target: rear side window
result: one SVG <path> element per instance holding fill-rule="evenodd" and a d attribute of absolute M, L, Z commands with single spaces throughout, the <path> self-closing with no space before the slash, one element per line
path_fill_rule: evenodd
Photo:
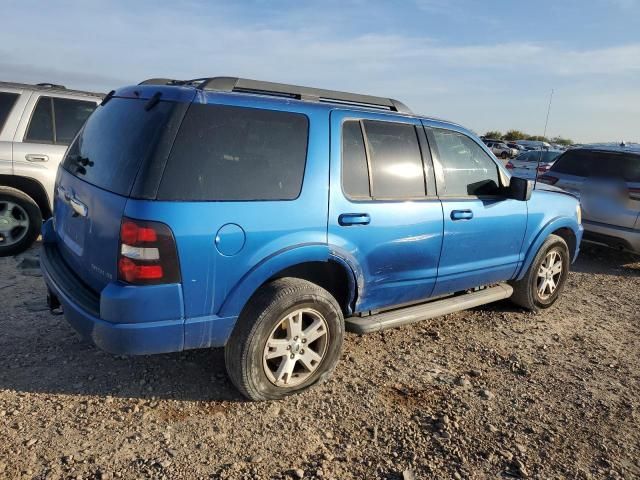
<path fill-rule="evenodd" d="M 192 104 L 185 117 L 175 140 L 158 192 L 158 200 L 213 201 L 290 200 L 297 198 L 301 191 L 307 153 L 308 131 L 308 120 L 306 116 L 298 113 L 216 105 Z"/>
<path fill-rule="evenodd" d="M 64 168 L 79 178 L 106 190 L 122 195 L 129 195 L 140 166 L 153 155 L 174 108 L 174 103 L 162 101 L 149 110 L 144 109 L 148 100 L 113 98 L 103 106 L 96 109 L 70 147 L 63 164 Z"/>
<path fill-rule="evenodd" d="M 443 169 L 446 191 L 446 195 L 451 196 L 486 195 L 493 195 L 497 193 L 500 184 L 497 165 L 472 139 L 458 132 L 441 129 L 432 129 L 435 139 L 439 155 L 439 159 Z"/>
<path fill-rule="evenodd" d="M 53 101 L 55 124 L 55 144 L 69 145 L 77 133 L 97 106 L 95 102 L 80 101 L 76 100 L 60 98 L 54 98 Z"/>
<path fill-rule="evenodd" d="M 640 182 L 640 155 L 621 152 L 610 152 L 583 150 L 571 150 L 561 155 L 551 169 L 554 172 L 584 177 L 609 178 L 616 178 L 621 179 L 627 182 Z"/>
<path fill-rule="evenodd" d="M 24 141 L 43 143 L 48 143 L 62 145 L 69 145 L 76 134 L 96 107 L 94 102 L 83 101 L 70 99 L 46 97 L 39 98 L 31 118 Z"/>
<path fill-rule="evenodd" d="M 4 92 L 0 92 L 0 132 L 1 132 L 8 117 L 15 103 L 19 96 L 18 94 Z"/>

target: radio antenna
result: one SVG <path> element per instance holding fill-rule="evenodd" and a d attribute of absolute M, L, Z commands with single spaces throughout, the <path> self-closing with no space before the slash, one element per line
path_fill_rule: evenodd
<path fill-rule="evenodd" d="M 543 138 L 546 138 L 546 136 L 551 107 L 554 91 L 552 88 L 550 95 L 547 113 L 546 118 L 543 135 Z M 542 155 L 542 149 L 541 147 L 538 159 L 536 169 L 536 173 L 534 183 L 534 189 L 536 188 L 539 171 L 540 164 Z"/>

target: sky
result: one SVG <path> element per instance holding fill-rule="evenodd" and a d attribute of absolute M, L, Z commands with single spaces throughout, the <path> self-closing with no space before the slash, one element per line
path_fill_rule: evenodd
<path fill-rule="evenodd" d="M 519 129 L 535 135 L 543 134 L 550 93 L 554 91 L 547 135 L 568 137 L 577 142 L 640 141 L 640 0 L 497 0 L 480 2 L 472 0 L 326 0 L 315 2 L 300 0 L 173 1 L 157 0 L 0 0 L 3 21 L 0 30 L 0 81 L 61 83 L 70 88 L 105 91 L 153 77 L 186 79 L 207 76 L 235 76 L 392 97 L 405 102 L 414 112 L 455 121 L 481 134 L 489 130 Z"/>

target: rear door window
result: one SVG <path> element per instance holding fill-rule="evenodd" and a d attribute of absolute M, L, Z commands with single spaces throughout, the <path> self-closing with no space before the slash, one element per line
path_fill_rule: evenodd
<path fill-rule="evenodd" d="M 75 136 L 87 119 L 97 106 L 95 102 L 82 101 L 63 98 L 54 98 L 53 103 L 55 123 L 55 144 L 69 145 Z"/>
<path fill-rule="evenodd" d="M 210 201 L 292 200 L 298 197 L 301 191 L 306 161 L 308 136 L 308 119 L 304 114 L 251 108 L 205 104 L 191 104 L 177 135 L 158 192 L 158 200 Z"/>
<path fill-rule="evenodd" d="M 0 92 L 0 132 L 2 132 L 5 123 L 15 103 L 19 96 L 19 94 L 12 93 L 6 92 Z"/>
<path fill-rule="evenodd" d="M 175 106 L 172 102 L 160 101 L 150 110 L 145 109 L 148 100 L 136 99 L 112 98 L 103 106 L 98 107 L 88 120 L 70 147 L 62 167 L 79 178 L 103 189 L 122 195 L 129 195 L 140 166 L 154 154 Z"/>
<path fill-rule="evenodd" d="M 27 142 L 44 143 L 54 143 L 53 115 L 52 102 L 50 97 L 40 97 L 33 112 L 24 140 Z"/>
<path fill-rule="evenodd" d="M 415 126 L 410 124 L 380 121 L 364 120 L 363 125 L 366 136 L 371 171 L 372 197 L 382 199 L 400 199 L 424 197 L 426 193 L 425 186 L 425 179 L 421 153 Z"/>
<path fill-rule="evenodd" d="M 42 96 L 38 100 L 30 121 L 25 138 L 26 142 L 47 143 L 61 145 L 69 145 L 76 134 L 96 107 L 96 102 L 91 102 L 71 99 Z"/>
<path fill-rule="evenodd" d="M 365 147 L 360 122 L 355 120 L 344 122 L 342 133 L 342 180 L 343 190 L 346 195 L 351 198 L 369 198 L 371 194 L 369 186 L 369 175 Z"/>

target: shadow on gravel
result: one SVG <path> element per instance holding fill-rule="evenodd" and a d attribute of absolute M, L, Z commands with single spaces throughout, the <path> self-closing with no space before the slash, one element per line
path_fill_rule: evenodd
<path fill-rule="evenodd" d="M 24 328 L 17 335 L 14 331 L 8 335 L 9 322 L 0 320 L 0 335 L 5 341 L 1 342 L 3 353 L 0 360 L 0 389 L 7 389 L 20 392 L 148 399 L 165 399 L 181 401 L 245 401 L 229 381 L 224 366 L 224 353 L 222 349 L 202 350 L 160 355 L 132 357 L 114 356 L 102 351 L 79 337 L 61 316 L 49 317 L 49 313 L 39 313 L 36 320 L 45 324 L 45 328 Z"/>
<path fill-rule="evenodd" d="M 630 276 L 640 276 L 640 255 L 636 255 L 629 253 L 589 243 L 582 243 L 580 247 L 580 253 L 577 260 L 572 266 L 571 270 L 580 273 L 595 273 L 608 275 L 625 277 Z"/>

